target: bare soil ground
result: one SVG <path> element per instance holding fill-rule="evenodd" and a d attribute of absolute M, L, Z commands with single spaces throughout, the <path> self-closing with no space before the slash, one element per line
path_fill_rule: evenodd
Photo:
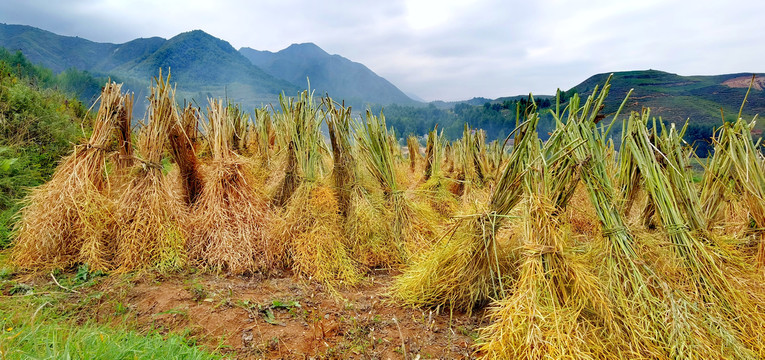
<path fill-rule="evenodd" d="M 721 84 L 733 88 L 748 88 L 750 85 L 752 80 L 751 76 L 741 76 L 743 77 L 738 77 L 727 80 Z M 757 90 L 763 90 L 765 87 L 765 79 L 756 78 L 752 87 Z"/>
<path fill-rule="evenodd" d="M 237 277 L 206 274 L 183 274 L 164 276 L 151 274 L 105 277 L 95 285 L 79 289 L 66 300 L 70 304 L 67 311 L 79 312 L 73 315 L 81 321 L 92 321 L 140 330 L 182 334 L 204 347 L 237 359 L 466 359 L 474 357 L 473 347 L 476 331 L 483 318 L 482 312 L 471 316 L 397 306 L 385 293 L 395 274 L 383 271 L 370 275 L 364 285 L 334 292 L 315 282 L 298 279 L 287 273 L 267 278 L 257 276 Z M 41 286 L 56 287 L 50 276 L 41 275 L 23 281 Z"/>

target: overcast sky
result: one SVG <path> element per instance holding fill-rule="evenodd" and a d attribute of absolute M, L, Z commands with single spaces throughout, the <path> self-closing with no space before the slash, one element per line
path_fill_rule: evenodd
<path fill-rule="evenodd" d="M 483 0 L 374 1 L 300 0 L 261 1 L 229 0 L 181 0 L 161 1 L 139 0 L 3 0 L 0 4 L 0 23 L 32 25 L 61 35 L 78 36 L 100 42 L 122 43 L 138 37 L 160 36 L 166 39 L 185 31 L 199 29 L 230 42 L 235 48 L 248 47 L 260 50 L 278 51 L 294 43 L 313 42 L 327 51 L 364 64 L 405 92 L 429 100 L 461 100 L 479 96 L 491 98 L 529 93 L 552 94 L 558 86 L 566 90 L 596 73 L 630 70 L 657 69 L 685 75 L 700 75 L 739 72 L 765 72 L 765 1 L 580 0 L 520 1 Z"/>

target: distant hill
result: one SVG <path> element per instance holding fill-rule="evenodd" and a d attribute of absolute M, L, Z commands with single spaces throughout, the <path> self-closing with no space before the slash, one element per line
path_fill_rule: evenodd
<path fill-rule="evenodd" d="M 628 111 L 639 111 L 644 107 L 650 108 L 652 115 L 669 122 L 682 123 L 688 118 L 694 125 L 717 125 L 721 123 L 721 107 L 727 120 L 734 120 L 740 108 L 752 77 L 752 73 L 744 73 L 709 76 L 684 76 L 656 70 L 616 72 L 612 80 L 610 95 L 604 111 L 615 112 L 629 90 L 634 89 L 627 106 Z M 762 87 L 765 82 L 765 74 L 757 74 L 757 86 L 753 88 L 744 109 L 745 118 L 750 118 L 755 114 L 765 114 L 765 92 Z M 589 94 L 597 84 L 602 86 L 609 74 L 604 73 L 592 76 L 566 92 L 568 94 L 574 93 Z"/>
<path fill-rule="evenodd" d="M 368 103 L 372 103 L 385 105 L 394 103 L 401 104 L 410 104 L 415 102 L 387 80 L 379 76 L 362 64 L 351 61 L 339 55 L 331 55 L 313 43 L 294 44 L 278 52 L 260 51 L 245 47 L 238 51 L 249 59 L 252 63 L 271 75 L 298 85 L 306 86 L 306 78 L 310 79 L 311 88 L 316 90 L 317 95 L 327 93 L 335 99 L 344 99 L 349 103 L 359 106 Z"/>
<path fill-rule="evenodd" d="M 71 37 L 61 36 L 48 31 L 25 25 L 12 25 L 0 24 L 0 46 L 4 47 L 10 51 L 20 50 L 30 61 L 41 64 L 58 73 L 72 67 L 82 70 L 94 70 L 103 59 L 109 57 L 111 51 L 118 45 L 107 43 L 98 43 L 77 37 Z"/>

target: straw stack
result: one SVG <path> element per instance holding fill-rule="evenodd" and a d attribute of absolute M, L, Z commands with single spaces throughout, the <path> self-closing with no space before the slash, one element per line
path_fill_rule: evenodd
<path fill-rule="evenodd" d="M 99 110 L 95 120 L 92 135 L 87 143 L 75 146 L 74 151 L 61 161 L 50 181 L 34 189 L 24 201 L 25 205 L 20 214 L 20 219 L 16 226 L 16 238 L 11 260 L 20 267 L 28 269 L 46 269 L 70 267 L 79 262 L 88 263 L 92 269 L 106 270 L 110 267 L 109 261 L 113 250 L 107 240 L 114 205 L 109 198 L 109 183 L 105 171 L 108 147 L 112 139 L 113 129 L 118 121 L 129 121 L 129 109 L 132 97 L 121 94 L 121 85 L 108 82 L 101 93 Z"/>

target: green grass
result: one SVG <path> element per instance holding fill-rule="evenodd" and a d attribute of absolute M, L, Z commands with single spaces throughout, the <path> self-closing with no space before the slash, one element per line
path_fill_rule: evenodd
<path fill-rule="evenodd" d="M 65 273 L 56 272 L 55 277 L 62 287 L 37 280 L 27 280 L 27 276 L 18 276 L 7 264 L 7 251 L 0 253 L 0 359 L 216 359 L 221 359 L 221 355 L 208 352 L 196 346 L 196 339 L 182 334 L 161 334 L 155 331 L 141 332 L 131 328 L 129 318 L 134 315 L 131 310 L 116 299 L 111 299 L 115 304 L 115 312 L 110 317 L 112 325 L 98 324 L 90 317 L 99 302 L 108 301 L 114 295 L 88 289 L 99 284 L 103 274 L 89 271 L 83 266 L 75 272 Z"/>
<path fill-rule="evenodd" d="M 211 354 L 189 344 L 189 340 L 178 335 L 171 335 L 164 337 L 157 333 L 143 334 L 132 331 L 123 331 L 100 325 L 88 324 L 81 326 L 73 326 L 52 321 L 44 316 L 29 317 L 35 313 L 20 318 L 19 314 L 0 311 L 2 331 L 0 338 L 0 358 L 5 359 L 220 359 L 219 355 Z"/>

